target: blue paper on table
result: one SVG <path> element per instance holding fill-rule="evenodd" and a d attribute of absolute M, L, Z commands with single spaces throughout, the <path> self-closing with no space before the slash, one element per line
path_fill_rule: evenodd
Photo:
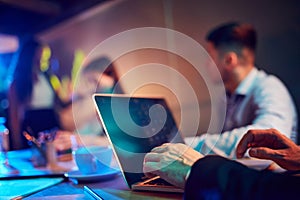
<path fill-rule="evenodd" d="M 63 178 L 39 178 L 35 179 L 27 179 L 7 180 L 1 180 L 0 183 L 0 199 L 11 199 L 25 197 L 29 195 L 59 183 L 63 181 Z"/>

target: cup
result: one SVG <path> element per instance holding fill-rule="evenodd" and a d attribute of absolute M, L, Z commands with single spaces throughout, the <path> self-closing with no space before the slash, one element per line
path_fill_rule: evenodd
<path fill-rule="evenodd" d="M 110 147 L 96 146 L 91 146 L 87 147 L 82 147 L 73 152 L 74 158 L 79 170 L 82 174 L 95 174 L 106 170 L 110 168 L 110 166 L 112 158 L 112 150 Z"/>

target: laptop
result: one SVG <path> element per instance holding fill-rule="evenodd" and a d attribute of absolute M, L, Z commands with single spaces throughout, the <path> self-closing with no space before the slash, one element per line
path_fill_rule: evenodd
<path fill-rule="evenodd" d="M 94 94 L 93 99 L 103 127 L 113 148 L 116 159 L 120 167 L 123 176 L 129 188 L 133 190 L 170 192 L 183 193 L 182 189 L 172 185 L 157 176 L 152 178 L 146 177 L 143 172 L 143 163 L 145 154 L 151 151 L 154 147 L 162 145 L 164 143 L 184 143 L 171 112 L 163 98 L 155 97 L 132 97 L 124 95 L 108 94 Z"/>

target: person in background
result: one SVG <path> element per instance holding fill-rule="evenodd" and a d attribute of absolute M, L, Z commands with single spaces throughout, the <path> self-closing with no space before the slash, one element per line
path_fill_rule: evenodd
<path fill-rule="evenodd" d="M 209 155 L 205 156 L 184 144 L 172 144 L 168 143 L 155 148 L 144 157 L 144 173 L 149 176 L 158 175 L 170 183 L 179 187 L 184 188 L 184 195 L 185 199 L 294 199 L 300 197 L 300 192 L 299 188 L 300 180 L 299 176 L 286 175 L 272 172 L 267 170 L 259 171 L 249 168 L 239 163 L 217 155 Z M 243 157 L 246 150 L 250 148 L 250 155 L 258 158 L 271 159 L 282 167 L 288 170 L 300 170 L 300 147 L 280 132 L 274 129 L 269 129 L 265 130 L 249 130 L 243 137 L 238 145 L 236 153 L 238 158 Z"/>
<path fill-rule="evenodd" d="M 60 128 L 60 123 L 58 118 L 54 109 L 55 95 L 53 90 L 49 82 L 40 69 L 40 61 L 42 53 L 43 45 L 31 37 L 30 39 L 22 42 L 16 56 L 15 69 L 12 82 L 8 90 L 9 108 L 9 126 L 12 149 L 20 149 L 28 147 L 27 141 L 25 139 L 22 134 L 25 129 L 36 137 L 40 131 L 47 130 L 54 128 Z"/>
<path fill-rule="evenodd" d="M 100 56 L 90 62 L 84 67 L 82 69 L 79 76 L 79 80 L 73 92 L 73 99 L 72 106 L 60 113 L 60 116 L 63 127 L 64 127 L 68 130 L 76 131 L 80 134 L 91 134 L 95 133 L 99 134 L 103 133 L 102 127 L 99 122 L 94 103 L 92 97 L 94 93 L 111 93 L 122 94 L 123 90 L 119 84 L 116 88 L 115 86 L 119 79 L 116 68 L 108 57 L 104 56 Z"/>
<path fill-rule="evenodd" d="M 292 99 L 288 91 L 284 85 L 279 79 L 272 75 L 268 75 L 263 71 L 256 68 L 255 63 L 256 37 L 256 32 L 252 25 L 241 23 L 226 23 L 209 32 L 206 38 L 207 42 L 207 50 L 212 59 L 215 63 L 220 73 L 222 80 L 217 79 L 212 73 L 212 78 L 215 83 L 223 83 L 226 90 L 226 100 L 227 104 L 225 121 L 221 133 L 211 133 L 203 134 L 199 140 L 199 144 L 194 148 L 205 154 L 211 153 L 213 154 L 221 152 L 223 156 L 227 156 L 234 157 L 237 144 L 247 130 L 252 129 L 260 129 L 275 128 L 296 142 L 297 118 L 296 110 Z"/>

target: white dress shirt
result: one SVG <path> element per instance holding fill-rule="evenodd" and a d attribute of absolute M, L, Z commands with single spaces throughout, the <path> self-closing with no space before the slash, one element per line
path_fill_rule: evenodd
<path fill-rule="evenodd" d="M 272 75 L 268 75 L 263 71 L 254 68 L 239 85 L 234 93 L 230 95 L 227 95 L 227 104 L 228 104 L 223 131 L 221 134 L 204 134 L 197 139 L 200 143 L 194 148 L 204 154 L 215 153 L 224 156 L 235 157 L 235 149 L 242 136 L 250 129 L 260 129 L 275 128 L 296 142 L 297 128 L 297 115 L 294 103 L 288 91 L 284 85 L 279 79 Z"/>

